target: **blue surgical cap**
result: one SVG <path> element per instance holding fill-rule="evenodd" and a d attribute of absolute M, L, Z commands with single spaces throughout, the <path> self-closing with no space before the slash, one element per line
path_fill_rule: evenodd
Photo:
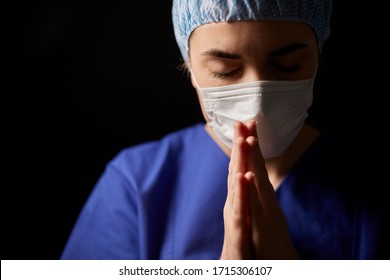
<path fill-rule="evenodd" d="M 250 20 L 259 20 L 263 19 L 270 20 L 289 20 L 303 22 L 312 26 L 316 33 L 319 48 L 321 50 L 323 45 L 329 36 L 330 30 L 330 22 L 332 6 L 332 0 L 173 0 L 172 13 L 172 18 L 175 36 L 177 42 L 184 61 L 188 63 L 188 40 L 192 31 L 197 27 L 204 24 L 215 22 L 220 22 Z"/>

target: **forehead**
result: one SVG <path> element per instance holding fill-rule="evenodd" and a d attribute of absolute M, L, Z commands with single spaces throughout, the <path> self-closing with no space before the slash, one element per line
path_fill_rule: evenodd
<path fill-rule="evenodd" d="M 244 50 L 247 48 L 255 48 L 256 50 L 277 48 L 287 44 L 296 43 L 304 43 L 310 46 L 316 47 L 316 36 L 312 27 L 305 23 L 293 21 L 271 20 L 258 20 L 256 21 L 241 21 L 213 23 L 202 25 L 195 29 L 192 33 L 189 39 L 190 51 L 194 48 L 198 49 L 217 48 L 231 51 Z"/>

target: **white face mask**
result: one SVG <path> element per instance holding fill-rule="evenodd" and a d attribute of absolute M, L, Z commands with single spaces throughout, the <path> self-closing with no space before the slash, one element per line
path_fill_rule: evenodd
<path fill-rule="evenodd" d="M 245 122 L 251 120 L 257 120 L 257 131 L 259 144 L 264 158 L 268 158 L 280 155 L 292 142 L 302 127 L 308 115 L 307 110 L 312 105 L 314 79 L 306 79 L 308 80 L 290 81 L 260 81 L 236 84 L 227 86 L 203 88 L 198 87 L 203 100 L 204 109 L 210 120 L 208 124 L 212 127 L 218 137 L 230 148 L 232 147 L 232 142 L 234 131 L 233 124 L 235 120 Z"/>

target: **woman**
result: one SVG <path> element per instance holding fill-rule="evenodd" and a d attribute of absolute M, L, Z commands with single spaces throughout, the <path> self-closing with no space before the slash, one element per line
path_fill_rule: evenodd
<path fill-rule="evenodd" d="M 354 182 L 339 168 L 344 151 L 340 143 L 305 122 L 313 99 L 313 87 L 322 48 L 328 37 L 332 2 L 328 0 L 274 1 L 216 1 L 174 0 L 172 12 L 176 39 L 198 97 L 206 123 L 194 125 L 168 135 L 159 141 L 153 141 L 124 149 L 109 163 L 83 209 L 62 255 L 63 259 L 355 259 L 371 259 L 377 257 L 377 236 L 380 230 L 379 215 L 357 191 L 351 192 Z"/>

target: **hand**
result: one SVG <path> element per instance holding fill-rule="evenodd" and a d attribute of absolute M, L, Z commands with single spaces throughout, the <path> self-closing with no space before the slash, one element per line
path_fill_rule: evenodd
<path fill-rule="evenodd" d="M 221 259 L 300 259 L 289 236 L 287 223 L 284 215 L 279 205 L 272 185 L 269 180 L 263 157 L 258 144 L 257 138 L 256 121 L 251 121 L 246 124 L 239 122 L 234 123 L 235 133 L 229 166 L 228 185 L 228 193 L 224 208 L 224 224 L 225 230 L 223 247 L 221 255 Z"/>

